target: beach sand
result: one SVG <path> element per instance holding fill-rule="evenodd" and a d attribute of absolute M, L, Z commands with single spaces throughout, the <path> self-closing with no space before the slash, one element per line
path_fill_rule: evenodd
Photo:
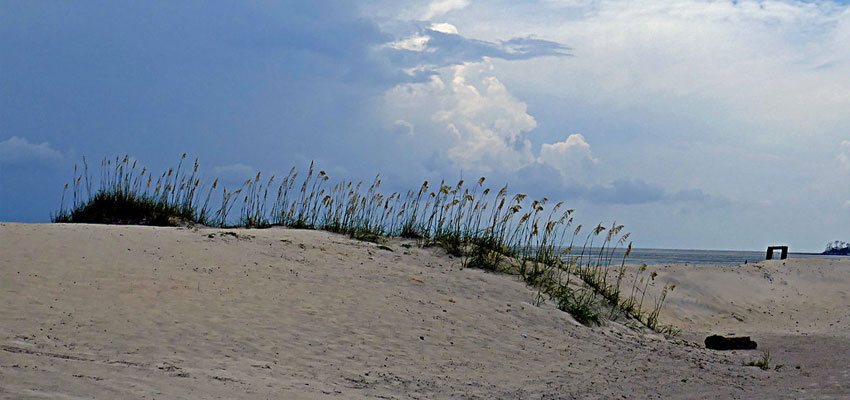
<path fill-rule="evenodd" d="M 783 260 L 733 267 L 658 266 L 656 282 L 677 284 L 661 313 L 661 322 L 682 328 L 681 336 L 671 338 L 613 323 L 588 329 L 548 304 L 532 305 L 536 293 L 515 277 L 459 268 L 460 262 L 435 248 L 419 248 L 411 241 L 391 240 L 383 247 L 332 233 L 274 228 L 262 230 L 0 223 L 0 398 L 144 398 L 148 399 L 273 398 L 453 398 L 850 398 L 850 260 Z M 702 339 L 711 333 L 749 335 L 760 344 L 758 350 L 718 352 L 704 349 Z M 771 352 L 771 366 L 783 363 L 783 368 L 766 370 L 742 365 L 761 357 L 763 349 Z"/>

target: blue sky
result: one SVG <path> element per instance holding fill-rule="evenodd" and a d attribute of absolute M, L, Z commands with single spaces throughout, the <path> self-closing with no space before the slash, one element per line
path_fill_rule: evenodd
<path fill-rule="evenodd" d="M 42 2 L 0 1 L 0 221 L 45 222 L 58 207 L 62 189 L 84 154 L 91 160 L 127 153 L 155 171 L 174 166 L 183 152 L 199 158 L 206 175 L 237 182 L 256 173 L 279 174 L 314 160 L 335 179 L 368 179 L 381 172 L 387 189 L 415 189 L 425 180 L 487 177 L 495 187 L 507 182 L 512 190 L 567 201 L 585 224 L 616 221 L 626 225 L 638 247 L 721 249 L 759 249 L 771 244 L 789 244 L 793 251 L 820 251 L 828 240 L 850 240 L 850 16 L 847 1 L 714 1 L 438 0 L 434 1 L 367 0 L 359 1 L 201 2 L 121 1 Z"/>

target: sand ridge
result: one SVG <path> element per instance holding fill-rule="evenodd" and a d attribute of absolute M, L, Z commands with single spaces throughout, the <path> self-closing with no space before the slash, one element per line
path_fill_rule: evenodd
<path fill-rule="evenodd" d="M 767 331 L 779 334 L 800 335 L 850 335 L 850 260 L 820 259 L 788 259 L 764 261 L 757 263 L 735 266 L 699 266 L 677 265 L 650 267 L 650 271 L 657 271 L 657 280 L 676 285 L 682 296 L 671 296 L 661 319 L 689 331 L 709 328 L 719 333 L 734 332 L 741 334 L 756 334 Z"/>
<path fill-rule="evenodd" d="M 679 279 L 664 323 L 684 322 L 680 339 L 637 331 L 616 323 L 588 329 L 548 304 L 533 306 L 534 292 L 513 277 L 459 268 L 459 262 L 434 248 L 419 249 L 413 242 L 390 241 L 386 248 L 325 232 L 273 228 L 264 230 L 160 228 L 155 227 L 1 223 L 0 232 L 0 392 L 2 398 L 682 398 L 846 398 L 850 393 L 846 382 L 833 382 L 849 370 L 839 351 L 828 365 L 805 364 L 805 355 L 776 355 L 805 365 L 766 371 L 741 365 L 759 352 L 712 352 L 693 340 L 719 322 L 688 307 L 685 297 L 690 272 L 669 267 L 666 279 Z M 746 313 L 752 327 L 762 324 L 776 344 L 807 338 Z M 829 349 L 847 345 L 847 336 L 817 321 L 810 333 L 830 337 Z M 704 303 L 724 314 L 726 306 L 707 297 Z M 824 266 L 824 276 L 835 273 Z M 847 262 L 830 268 L 847 268 Z"/>

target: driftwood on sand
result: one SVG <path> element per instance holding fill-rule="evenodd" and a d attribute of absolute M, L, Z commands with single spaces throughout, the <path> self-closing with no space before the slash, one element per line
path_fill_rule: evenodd
<path fill-rule="evenodd" d="M 726 337 L 718 335 L 710 335 L 705 340 L 705 344 L 706 348 L 716 350 L 752 350 L 757 348 L 757 343 L 751 340 L 749 336 L 737 337 Z"/>

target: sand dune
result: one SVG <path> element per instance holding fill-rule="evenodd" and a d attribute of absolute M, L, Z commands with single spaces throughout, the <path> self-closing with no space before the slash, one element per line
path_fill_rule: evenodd
<path fill-rule="evenodd" d="M 533 306 L 534 292 L 512 277 L 459 268 L 459 262 L 433 248 L 421 249 L 411 242 L 391 241 L 384 248 L 326 232 L 281 229 L 239 230 L 2 223 L 0 235 L 0 398 L 675 398 L 850 398 L 850 323 L 850 261 L 778 261 L 738 267 L 658 267 L 659 280 L 677 284 L 662 314 L 662 322 L 682 327 L 680 338 L 667 338 L 612 322 L 597 328 L 584 327 L 549 305 Z M 710 333 L 750 334 L 761 345 L 757 351 L 716 352 L 702 349 L 701 338 Z M 766 347 L 782 369 L 765 371 L 742 364 L 757 358 Z"/>
<path fill-rule="evenodd" d="M 755 264 L 735 266 L 666 266 L 650 268 L 658 273 L 658 280 L 677 285 L 678 295 L 672 296 L 661 319 L 677 325 L 687 331 L 714 330 L 719 333 L 758 334 L 765 331 L 781 334 L 802 335 L 850 335 L 850 260 L 810 259 L 766 260 Z"/>

